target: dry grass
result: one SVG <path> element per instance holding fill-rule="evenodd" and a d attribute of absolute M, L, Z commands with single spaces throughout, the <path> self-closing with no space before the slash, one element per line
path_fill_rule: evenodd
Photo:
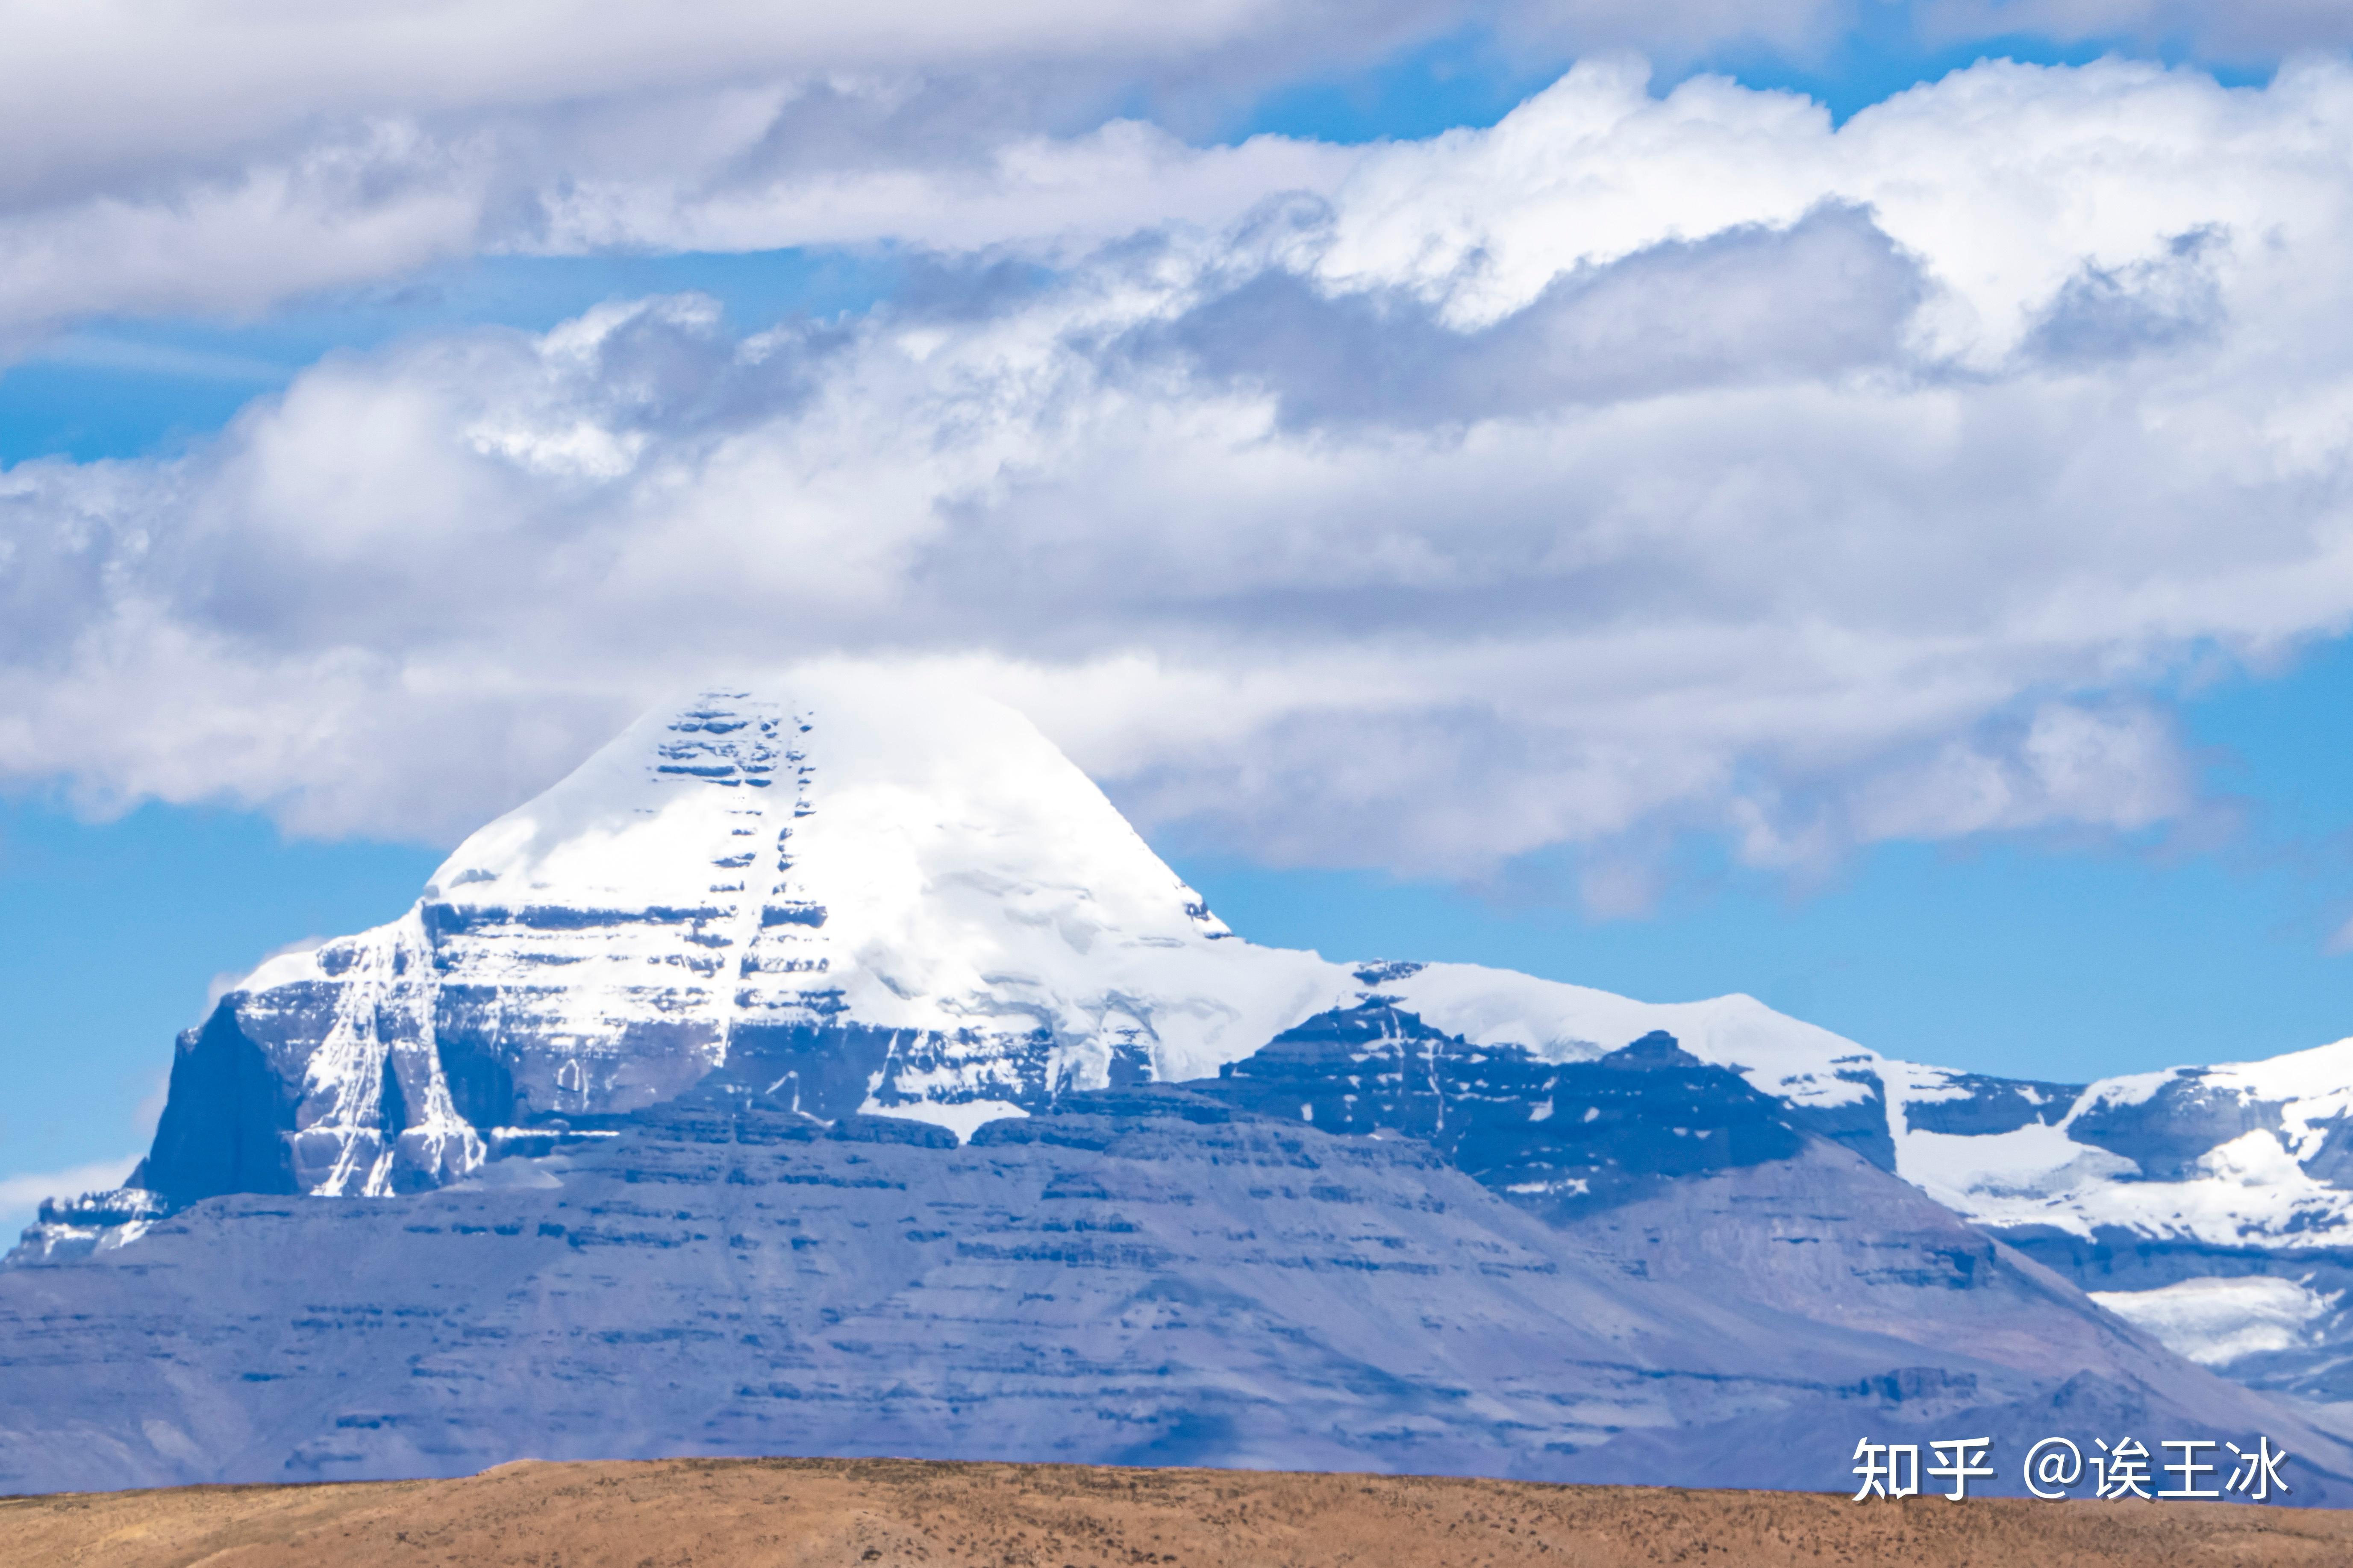
<path fill-rule="evenodd" d="M 1384 1565 L 1617 1568 L 1640 1564 L 1909 1564 L 1982 1568 L 2353 1563 L 2353 1514 L 2242 1505 L 1915 1500 L 1861 1506 L 1821 1495 L 1552 1486 L 1481 1480 L 882 1461 L 681 1460 L 638 1463 L 512 1464 L 466 1479 L 376 1484 L 191 1489 L 0 1500 L 0 1560 L 10 1568 L 390 1568 L 447 1563 L 470 1568 L 889 1568 L 900 1564 L 1094 1568 Z"/>

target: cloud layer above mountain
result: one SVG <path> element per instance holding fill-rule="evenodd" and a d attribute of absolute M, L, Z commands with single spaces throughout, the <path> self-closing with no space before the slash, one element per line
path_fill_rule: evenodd
<path fill-rule="evenodd" d="M 396 277 L 438 259 L 483 252 L 572 253 L 602 246 L 733 249 L 891 239 L 934 245 L 1086 243 L 1175 218 L 1222 224 L 1270 184 L 1314 183 L 1332 162 L 1273 144 L 1187 158 L 1184 140 L 1216 134 L 1270 89 L 1376 67 L 1399 51 L 1475 34 L 1497 59 L 1565 58 L 1583 49 L 1624 47 L 1683 60 L 1724 46 L 1781 53 L 1814 48 L 1834 30 L 1837 0 L 1222 0 L 1191 6 L 1043 0 L 963 9 L 895 0 L 855 7 L 709 0 L 684 15 L 618 0 L 530 0 L 497 6 L 409 0 L 354 8 L 252 0 L 235 5 L 28 2 L 9 5 L 0 89 L 0 355 L 78 316 L 121 311 L 256 311 L 309 290 Z"/>
<path fill-rule="evenodd" d="M 385 122 L 369 151 L 302 150 L 273 195 L 231 161 L 219 200 L 256 202 L 248 237 L 330 186 L 353 201 L 284 253 L 311 276 L 481 243 L 486 222 L 544 244 L 736 248 L 883 238 L 928 253 L 933 283 L 863 315 L 748 330 L 698 296 L 615 302 L 543 335 L 475 330 L 328 359 L 185 458 L 21 465 L 0 477 L 0 773 L 70 781 L 92 800 L 224 798 L 268 806 L 301 830 L 452 836 L 550 777 L 674 682 L 834 658 L 901 663 L 986 686 L 1026 707 L 1140 815 L 1272 859 L 1476 877 L 1532 850 L 1582 847 L 1597 909 L 1640 898 L 1635 867 L 1678 833 L 1719 834 L 1753 865 L 1817 868 L 1859 843 L 2044 827 L 2140 832 L 2199 810 L 2165 693 L 2202 664 L 2273 660 L 2353 616 L 2347 456 L 2353 433 L 2353 69 L 2305 60 L 2258 89 L 2143 65 L 1980 66 L 1832 123 L 1812 102 L 1703 76 L 1660 98 L 1623 62 L 1587 62 L 1492 129 L 1353 148 L 1270 137 L 1205 150 L 1134 121 L 1075 130 L 1000 115 L 956 157 L 818 157 L 817 119 L 784 135 L 773 99 L 697 99 L 713 151 L 685 180 L 630 161 L 612 121 L 607 175 L 501 206 L 509 126 L 455 138 Z M 159 290 L 290 288 L 207 250 L 185 266 L 131 198 L 81 199 L 90 260 L 17 269 L 17 323 L 70 318 L 147 256 Z M 1245 5 L 1185 21 L 1136 13 L 1136 50 L 1237 47 L 1264 18 Z M 849 141 L 890 97 L 808 86 Z M 430 143 L 466 192 L 371 173 Z M 64 167 L 17 174 L 23 193 L 98 188 Z M 649 89 L 648 126 L 689 110 Z"/>
<path fill-rule="evenodd" d="M 739 249 L 881 241 L 956 247 L 1007 244 L 1060 253 L 1171 220 L 1224 225 L 1269 187 L 1324 188 L 1345 162 L 1326 150 L 1261 140 L 1198 156 L 1271 93 L 1356 81 L 1419 51 L 1444 50 L 1515 79 L 1607 50 L 1630 50 L 1675 69 L 1733 60 L 1822 73 L 1862 47 L 1948 55 L 1975 42 L 2201 47 L 2221 58 L 2265 63 L 2353 43 L 2353 12 L 2316 0 L 1220 0 L 1191 6 L 1039 0 L 961 10 L 894 0 L 852 8 L 706 0 L 686 16 L 618 0 L 523 0 L 498 6 L 401 0 L 359 7 L 242 1 L 13 0 L 0 79 L 0 361 L 80 317 L 161 312 L 255 313 L 311 291 L 400 278 L 437 260 L 483 253 L 570 254 L 604 247 Z"/>

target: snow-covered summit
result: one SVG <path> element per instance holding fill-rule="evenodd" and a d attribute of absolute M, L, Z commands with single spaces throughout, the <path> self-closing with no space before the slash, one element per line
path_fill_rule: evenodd
<path fill-rule="evenodd" d="M 717 1069 L 823 1116 L 858 1109 L 970 1128 L 1070 1089 L 1210 1076 L 1315 1013 L 1384 994 L 1443 1030 L 1562 1060 L 1598 1055 L 1660 1027 L 1793 1103 L 1863 1110 L 1877 1058 L 1742 996 L 1663 1006 L 1471 964 L 1352 965 L 1242 941 L 1150 849 L 1098 788 L 1021 714 L 968 691 L 849 673 L 802 680 L 789 692 L 709 689 L 650 713 L 552 788 L 467 838 L 435 874 L 416 908 L 388 926 L 266 962 L 184 1042 L 148 1182 L 182 1196 L 231 1189 L 370 1194 L 438 1184 L 472 1170 L 509 1129 L 629 1111 L 683 1093 Z M 281 1090 L 266 1105 L 231 1090 L 259 1077 Z"/>
<path fill-rule="evenodd" d="M 1147 847 L 1096 787 L 1018 712 L 964 691 L 837 678 L 775 697 L 714 689 L 648 715 L 550 790 L 470 836 L 434 874 L 414 915 L 431 950 L 429 981 L 391 964 L 370 979 L 385 993 L 428 982 L 438 993 L 433 1045 L 470 1121 L 623 1112 L 682 1091 L 752 1040 L 772 1042 L 779 1031 L 858 1030 L 898 1047 L 878 1108 L 961 1122 L 949 1104 L 1008 1113 L 1040 1089 L 1102 1086 L 1122 1060 L 1142 1076 L 1181 1079 L 1208 1073 L 1337 995 L 1348 975 L 1314 956 L 1242 944 Z M 251 1002 L 352 978 L 364 936 L 267 963 L 233 993 Z"/>
<path fill-rule="evenodd" d="M 782 699 L 715 691 L 640 721 L 560 784 L 467 839 L 435 876 L 424 904 L 442 952 L 443 985 L 497 989 L 499 1039 L 526 1028 L 554 1070 L 533 1099 L 542 1110 L 622 1110 L 681 1085 L 637 1066 L 645 1056 L 679 1053 L 701 1068 L 719 1065 L 747 1030 L 854 1025 L 962 1045 L 921 1074 L 894 1074 L 893 1099 L 909 1103 L 1023 1097 L 1005 1064 L 1017 1041 L 1044 1045 L 1044 1086 L 1100 1087 L 1123 1054 L 1161 1079 L 1201 1076 L 1324 1004 L 1341 977 L 1314 955 L 1246 947 L 1147 847 L 1093 784 L 1017 711 L 966 692 L 842 679 Z"/>

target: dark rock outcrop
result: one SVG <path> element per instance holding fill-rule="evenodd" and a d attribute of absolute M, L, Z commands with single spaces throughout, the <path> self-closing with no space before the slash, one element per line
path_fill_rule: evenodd
<path fill-rule="evenodd" d="M 1474 1179 L 1530 1211 L 1560 1220 L 1623 1204 L 1679 1176 L 1791 1157 L 1805 1143 L 1782 1103 L 1755 1091 L 1738 1075 L 1692 1058 L 1661 1031 L 1591 1061 L 1546 1062 L 1518 1047 L 1476 1047 L 1428 1026 L 1419 1016 L 1377 998 L 1354 1008 L 1330 1011 L 1281 1035 L 1253 1056 L 1228 1066 L 1208 1091 L 1270 1117 L 1296 1118 L 1326 1132 L 1397 1134 L 1426 1141 Z"/>

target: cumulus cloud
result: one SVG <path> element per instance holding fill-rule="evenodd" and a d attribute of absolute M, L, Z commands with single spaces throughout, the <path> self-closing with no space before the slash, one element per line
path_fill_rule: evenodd
<path fill-rule="evenodd" d="M 1002 245 L 1056 257 L 1176 218 L 1220 228 L 1273 192 L 1328 189 L 1357 163 L 1352 153 L 1276 137 L 1209 147 L 1271 91 L 1345 80 L 1431 45 L 1472 50 L 1504 77 L 1618 48 L 1683 67 L 1725 58 L 1820 63 L 1873 0 L 1231 0 L 1184 6 L 1049 0 L 954 9 L 898 0 L 855 7 L 706 0 L 687 17 L 619 0 L 527 0 L 494 7 L 427 0 L 348 6 L 35 0 L 11 6 L 0 79 L 0 359 L 90 317 L 147 314 L 252 315 L 295 296 L 401 277 L 438 259 L 480 254 L 758 249 L 888 241 L 954 248 Z M 2342 7 L 2309 0 L 1925 0 L 1900 8 L 1926 47 L 2029 36 L 2203 42 L 2261 59 L 2350 42 Z M 1453 247 L 1410 199 L 1405 231 L 1439 258 Z M 1739 160 L 1720 156 L 1657 176 L 1739 177 Z M 1759 202 L 1818 182 L 1792 169 L 1769 175 Z M 1378 203 L 1366 201 L 1363 240 L 1378 242 Z M 1474 292 L 1457 310 L 1500 308 Z"/>
<path fill-rule="evenodd" d="M 1844 0 L 1220 0 L 1184 6 L 1049 0 L 955 9 L 896 0 L 853 7 L 708 0 L 688 16 L 617 0 L 533 0 L 491 7 L 438 0 L 327 7 L 264 0 L 230 6 L 91 1 L 13 5 L 0 76 L 0 355 L 88 316 L 149 313 L 250 314 L 307 292 L 401 276 L 434 259 L 488 252 L 741 249 L 871 242 L 1064 248 L 1181 217 L 1220 227 L 1271 191 L 1326 186 L 1351 161 L 1345 152 L 1267 137 L 1234 148 L 1188 146 L 1176 133 L 1210 141 L 1260 96 L 1287 82 L 1344 76 L 1435 39 L 1484 34 L 1505 55 L 1630 47 L 1683 58 L 1722 45 L 1801 51 L 1828 37 Z"/>
<path fill-rule="evenodd" d="M 1696 829 L 1759 866 L 1820 868 L 1862 842 L 2050 828 L 2141 834 L 2195 809 L 2195 777 L 2164 708 L 2168 676 L 2194 655 L 2272 658 L 2353 618 L 2348 447 L 2353 70 L 2306 64 L 2262 89 L 2225 89 L 2200 74 L 2113 62 L 2075 69 L 1985 65 L 1832 125 L 1805 100 L 1701 78 L 1660 99 L 1629 66 L 1584 65 L 1492 130 L 1363 149 L 1323 190 L 1270 196 L 1233 223 L 1174 222 L 1072 255 L 1034 284 L 746 334 L 694 296 L 610 304 L 545 334 L 470 331 L 323 362 L 211 444 L 171 462 L 25 463 L 0 477 L 0 773 L 69 779 L 92 800 L 223 798 L 265 806 L 299 829 L 452 837 L 545 781 L 675 682 L 849 658 L 975 682 L 1027 708 L 1138 815 L 1271 859 L 1479 877 L 1531 852 L 1580 846 L 1594 907 L 1618 911 L 1646 896 L 1645 847 Z"/>
<path fill-rule="evenodd" d="M 67 323 L 105 315 L 255 316 L 292 297 L 402 277 L 436 261 L 481 253 L 573 255 L 604 251 L 752 250 L 890 243 L 950 251 L 1008 247 L 1050 259 L 1174 220 L 1221 228 L 1275 191 L 1329 189 L 1358 158 L 1355 151 L 1267 135 L 1230 147 L 1190 149 L 1166 132 L 1134 121 L 1058 138 L 983 125 L 976 150 L 780 168 L 726 167 L 750 160 L 774 129 L 758 121 L 681 151 L 677 163 L 654 168 L 604 168 L 492 132 L 437 136 L 406 121 L 378 124 L 227 171 L 13 209 L 0 203 L 0 357 L 32 347 Z"/>
<path fill-rule="evenodd" d="M 1784 228 L 1744 225 L 1695 241 L 1666 240 L 1630 256 L 1557 274 L 1535 298 L 1501 320 L 1466 331 L 1448 327 L 1423 298 L 1394 289 L 1327 295 L 1308 275 L 1267 270 L 1139 336 L 1142 350 L 1186 353 L 1207 378 L 1264 387 L 1292 427 L 1369 419 L 1417 426 L 1652 397 L 1683 389 L 1820 378 L 1898 360 L 1901 333 L 1920 301 L 1917 271 L 1860 208 L 1825 207 Z"/>
<path fill-rule="evenodd" d="M 0 178 L 0 195 L 79 191 L 171 158 L 187 164 L 227 159 L 321 125 L 417 114 L 456 124 L 531 115 L 544 131 L 568 127 L 586 148 L 621 129 L 657 133 L 667 145 L 636 150 L 648 167 L 697 128 L 733 143 L 744 122 L 777 126 L 777 156 L 872 156 L 825 114 L 828 104 L 892 117 L 904 134 L 951 149 L 974 119 L 1001 119 L 1018 104 L 1036 129 L 1057 129 L 1043 114 L 1101 118 L 1100 106 L 1122 99 L 1244 98 L 1295 76 L 1362 67 L 1405 45 L 1482 28 L 1579 51 L 1620 47 L 1678 59 L 1725 42 L 1790 49 L 1821 42 L 1847 10 L 1834 0 L 1212 0 L 1181 7 L 1124 0 L 1024 0 L 961 9 L 896 0 L 849 7 L 749 0 L 703 0 L 687 16 L 614 0 L 526 0 L 491 9 L 454 0 L 395 0 L 364 8 L 308 6 L 296 0 L 247 0 L 236 5 L 109 0 L 12 6 L 9 51 L 0 62 L 0 134 L 17 153 Z"/>

